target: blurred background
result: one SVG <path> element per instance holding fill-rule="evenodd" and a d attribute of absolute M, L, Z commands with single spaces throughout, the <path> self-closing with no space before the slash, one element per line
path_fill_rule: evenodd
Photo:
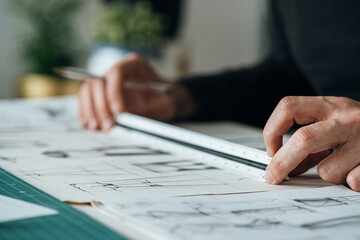
<path fill-rule="evenodd" d="M 53 74 L 53 68 L 57 66 L 73 66 L 85 68 L 95 74 L 102 75 L 116 62 L 120 60 L 130 52 L 137 52 L 147 58 L 161 75 L 175 80 L 188 75 L 217 72 L 229 68 L 250 65 L 261 59 L 267 53 L 268 45 L 267 26 L 268 22 L 266 0 L 173 0 L 169 1 L 157 0 L 0 0 L 0 98 L 27 97 L 42 97 L 74 94 L 80 86 L 78 82 L 62 79 Z"/>

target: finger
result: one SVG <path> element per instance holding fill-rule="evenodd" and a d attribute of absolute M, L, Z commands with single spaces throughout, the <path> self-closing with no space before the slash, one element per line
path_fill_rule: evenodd
<path fill-rule="evenodd" d="M 306 172 L 307 171 L 311 168 L 315 166 L 321 161 L 330 155 L 332 153 L 328 150 L 320 152 L 314 154 L 310 154 L 310 155 L 306 157 L 306 159 L 301 162 L 296 168 L 289 173 L 289 176 L 296 176 Z"/>
<path fill-rule="evenodd" d="M 358 166 L 352 170 L 348 175 L 346 179 L 347 184 L 355 191 L 360 192 L 360 166 Z"/>
<path fill-rule="evenodd" d="M 354 168 L 358 166 L 359 162 L 358 152 L 354 150 L 358 147 L 354 144 L 346 143 L 345 144 L 336 149 L 331 155 L 318 164 L 318 172 L 320 177 L 327 182 L 338 184 L 344 183 L 348 175 Z"/>
<path fill-rule="evenodd" d="M 288 174 L 290 172 L 298 166 L 309 154 L 324 151 L 328 149 L 337 147 L 342 142 L 346 141 L 347 136 L 341 134 L 337 121 L 333 120 L 327 120 L 300 128 L 299 130 L 295 132 L 279 151 L 274 155 L 267 168 L 265 176 L 268 183 L 277 184 L 281 182 Z"/>
<path fill-rule="evenodd" d="M 84 115 L 83 110 L 82 96 L 81 98 L 82 91 L 81 88 L 78 93 L 76 97 L 77 97 L 77 116 L 82 125 L 85 126 L 86 124 Z"/>
<path fill-rule="evenodd" d="M 84 83 L 81 88 L 79 94 L 79 108 L 81 113 L 82 121 L 83 119 L 83 124 L 86 128 L 88 126 L 89 122 L 89 117 L 86 110 L 88 103 L 88 98 L 87 96 L 89 89 L 88 83 Z"/>
<path fill-rule="evenodd" d="M 96 114 L 96 118 L 98 121 L 99 126 L 101 126 L 102 130 L 106 131 L 110 130 L 114 123 L 113 120 L 112 115 L 108 107 L 106 98 L 105 93 L 105 82 L 101 80 L 93 80 L 91 84 L 92 94 L 95 112 Z"/>
<path fill-rule="evenodd" d="M 323 97 L 284 97 L 279 103 L 271 115 L 267 122 L 263 132 L 264 140 L 266 144 L 269 156 L 274 156 L 277 151 L 281 148 L 282 144 L 283 135 L 285 135 L 293 125 L 295 122 L 299 124 L 306 124 L 327 119 L 327 118 L 332 111 L 330 109 L 330 105 L 327 100 Z"/>
<path fill-rule="evenodd" d="M 88 127 L 93 130 L 95 130 L 98 128 L 98 124 L 94 110 L 91 93 L 91 85 L 90 81 L 83 85 L 83 92 L 82 97 L 83 109 L 84 115 L 87 120 L 87 127 Z"/>
<path fill-rule="evenodd" d="M 123 111 L 124 109 L 123 88 L 123 74 L 122 69 L 124 64 L 123 63 L 119 63 L 114 66 L 108 73 L 105 77 L 106 81 L 106 93 L 108 104 L 110 107 L 111 112 L 115 115 Z"/>

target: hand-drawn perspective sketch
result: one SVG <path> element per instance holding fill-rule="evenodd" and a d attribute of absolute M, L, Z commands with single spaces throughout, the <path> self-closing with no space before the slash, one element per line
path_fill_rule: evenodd
<path fill-rule="evenodd" d="M 170 189 L 174 188 L 195 187 L 209 187 L 213 186 L 225 185 L 222 183 L 214 180 L 211 182 L 212 179 L 207 179 L 205 176 L 188 174 L 186 175 L 163 176 L 151 177 L 141 177 L 133 178 L 115 179 L 104 181 L 100 181 L 84 183 L 75 183 L 69 184 L 73 187 L 88 193 L 108 192 L 109 191 L 127 192 L 130 190 L 140 190 L 152 188 L 163 188 Z"/>
<path fill-rule="evenodd" d="M 287 186 L 272 186 L 220 169 L 187 156 L 171 154 L 163 150 L 153 149 L 150 142 L 143 144 L 130 138 L 126 135 L 112 135 L 85 131 L 78 127 L 74 127 L 75 111 L 67 107 L 75 99 L 67 98 L 46 102 L 31 101 L 27 103 L 30 107 L 22 112 L 26 115 L 18 117 L 31 118 L 35 115 L 43 119 L 43 128 L 38 125 L 20 126 L 23 130 L 5 130 L 6 134 L 0 134 L 0 166 L 47 192 L 62 200 L 88 202 L 94 199 L 98 200 L 117 197 L 180 196 L 235 193 L 272 190 L 299 187 L 308 187 L 321 186 L 324 182 L 317 181 L 313 182 L 313 179 L 303 180 L 298 186 L 294 184 Z M 12 125 L 12 119 L 7 119 L 6 126 Z M 2 105 L 9 107 L 6 102 Z"/>
<path fill-rule="evenodd" d="M 109 157 L 132 156 L 138 156 L 161 155 L 166 155 L 167 153 L 157 150 L 151 149 L 147 147 L 143 146 L 129 145 L 119 145 L 117 146 L 113 145 L 109 146 L 98 147 L 86 149 L 69 149 L 63 150 L 43 151 L 43 155 L 54 158 L 81 158 L 90 157 L 92 158 L 101 156 L 105 157 L 105 156 Z"/>
<path fill-rule="evenodd" d="M 351 205 L 355 205 L 360 204 L 360 195 L 353 195 L 355 196 L 350 196 L 330 197 L 308 198 L 298 199 L 294 199 L 294 201 L 301 203 L 308 206 L 313 207 L 319 208 L 333 206 Z"/>
<path fill-rule="evenodd" d="M 85 131 L 80 129 L 74 130 L 55 129 L 49 130 L 37 129 L 19 132 L 17 131 L 9 132 L 5 135 L 0 135 L 1 151 L 0 166 L 57 197 L 62 200 L 67 200 L 85 202 L 117 197 L 172 196 L 182 196 L 212 194 L 221 194 L 271 190 L 288 188 L 292 188 L 295 186 L 273 186 L 250 179 L 240 175 L 225 171 L 193 159 L 171 154 L 144 146 L 139 142 L 132 141 L 124 135 L 115 137 L 103 134 Z M 302 183 L 300 187 L 311 187 L 315 184 L 307 186 Z M 17 151 L 21 147 L 22 151 Z"/>
<path fill-rule="evenodd" d="M 16 162 L 16 158 L 12 157 L 8 157 L 2 156 L 0 154 L 0 161 L 5 161 L 15 163 Z"/>
<path fill-rule="evenodd" d="M 240 235 L 244 239 L 289 239 L 289 233 L 292 239 L 338 239 L 342 236 L 346 236 L 348 229 L 352 229 L 352 236 L 360 236 L 360 214 L 355 210 L 360 210 L 360 195 L 343 187 L 336 186 L 319 189 L 281 191 L 285 194 L 276 195 L 272 192 L 218 196 L 204 197 L 195 197 L 175 198 L 119 200 L 104 202 L 104 209 L 127 220 L 136 222 L 140 221 L 145 222 L 150 226 L 154 226 L 166 230 L 167 232 L 183 239 L 222 239 L 225 235 L 227 239 L 239 239 Z M 320 208 L 306 204 L 309 196 L 318 196 L 319 200 L 325 194 L 331 198 L 347 204 L 337 205 L 324 205 Z M 351 212 L 348 203 L 353 204 Z"/>
<path fill-rule="evenodd" d="M 156 162 L 146 163 L 134 164 L 134 165 L 139 167 L 156 173 L 175 172 L 183 172 L 192 171 L 205 170 L 216 169 L 215 167 L 206 165 L 206 164 L 192 160 L 178 160 L 174 161 Z"/>
<path fill-rule="evenodd" d="M 75 97 L 59 97 L 59 98 L 28 100 L 2 100 L 0 103 L 0 109 L 7 114 L 0 114 L 0 129 L 6 130 L 11 129 L 28 129 L 33 128 L 56 127 L 72 127 L 79 126 L 76 117 Z"/>
<path fill-rule="evenodd" d="M 103 209 L 127 221 L 151 225 L 183 239 L 240 239 L 299 239 L 360 239 L 360 195 L 343 187 L 336 186 L 313 189 L 303 189 L 327 186 L 321 179 L 309 176 L 293 179 L 278 186 L 269 185 L 248 178 L 238 173 L 233 173 L 210 165 L 191 157 L 173 153 L 167 149 L 161 150 L 155 149 L 151 142 L 136 141 L 128 136 L 97 133 L 82 130 L 77 123 L 74 106 L 74 97 L 38 101 L 28 101 L 24 104 L 16 101 L 0 101 L 0 108 L 6 110 L 9 114 L 0 116 L 0 167 L 14 174 L 29 183 L 63 201 L 84 202 L 99 201 L 103 203 Z M 246 143 L 262 149 L 261 133 L 254 134 L 249 131 L 234 132 L 226 123 L 221 130 L 207 126 L 210 135 L 236 142 Z"/>

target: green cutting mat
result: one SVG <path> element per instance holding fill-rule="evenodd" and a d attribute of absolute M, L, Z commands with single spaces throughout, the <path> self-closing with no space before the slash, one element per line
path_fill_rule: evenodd
<path fill-rule="evenodd" d="M 0 224 L 0 240 L 11 239 L 17 240 L 24 239 L 67 239 L 115 239 L 124 240 L 126 238 L 119 235 L 113 231 L 70 206 L 58 200 L 29 184 L 0 168 L 0 194 L 41 205 L 58 211 L 59 213 L 55 215 L 3 223 Z"/>

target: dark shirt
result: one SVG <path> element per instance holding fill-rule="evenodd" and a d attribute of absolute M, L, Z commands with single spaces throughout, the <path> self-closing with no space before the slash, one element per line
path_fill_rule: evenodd
<path fill-rule="evenodd" d="M 199 110 L 194 119 L 208 120 L 225 119 L 238 121 L 262 127 L 281 98 L 285 96 L 304 96 L 313 95 L 336 96 L 344 96 L 360 101 L 360 1 L 356 0 L 272 0 L 269 5 L 272 22 L 271 38 L 272 44 L 269 56 L 262 62 L 250 68 L 229 71 L 216 75 L 191 77 L 180 81 L 191 93 L 199 105 Z"/>

